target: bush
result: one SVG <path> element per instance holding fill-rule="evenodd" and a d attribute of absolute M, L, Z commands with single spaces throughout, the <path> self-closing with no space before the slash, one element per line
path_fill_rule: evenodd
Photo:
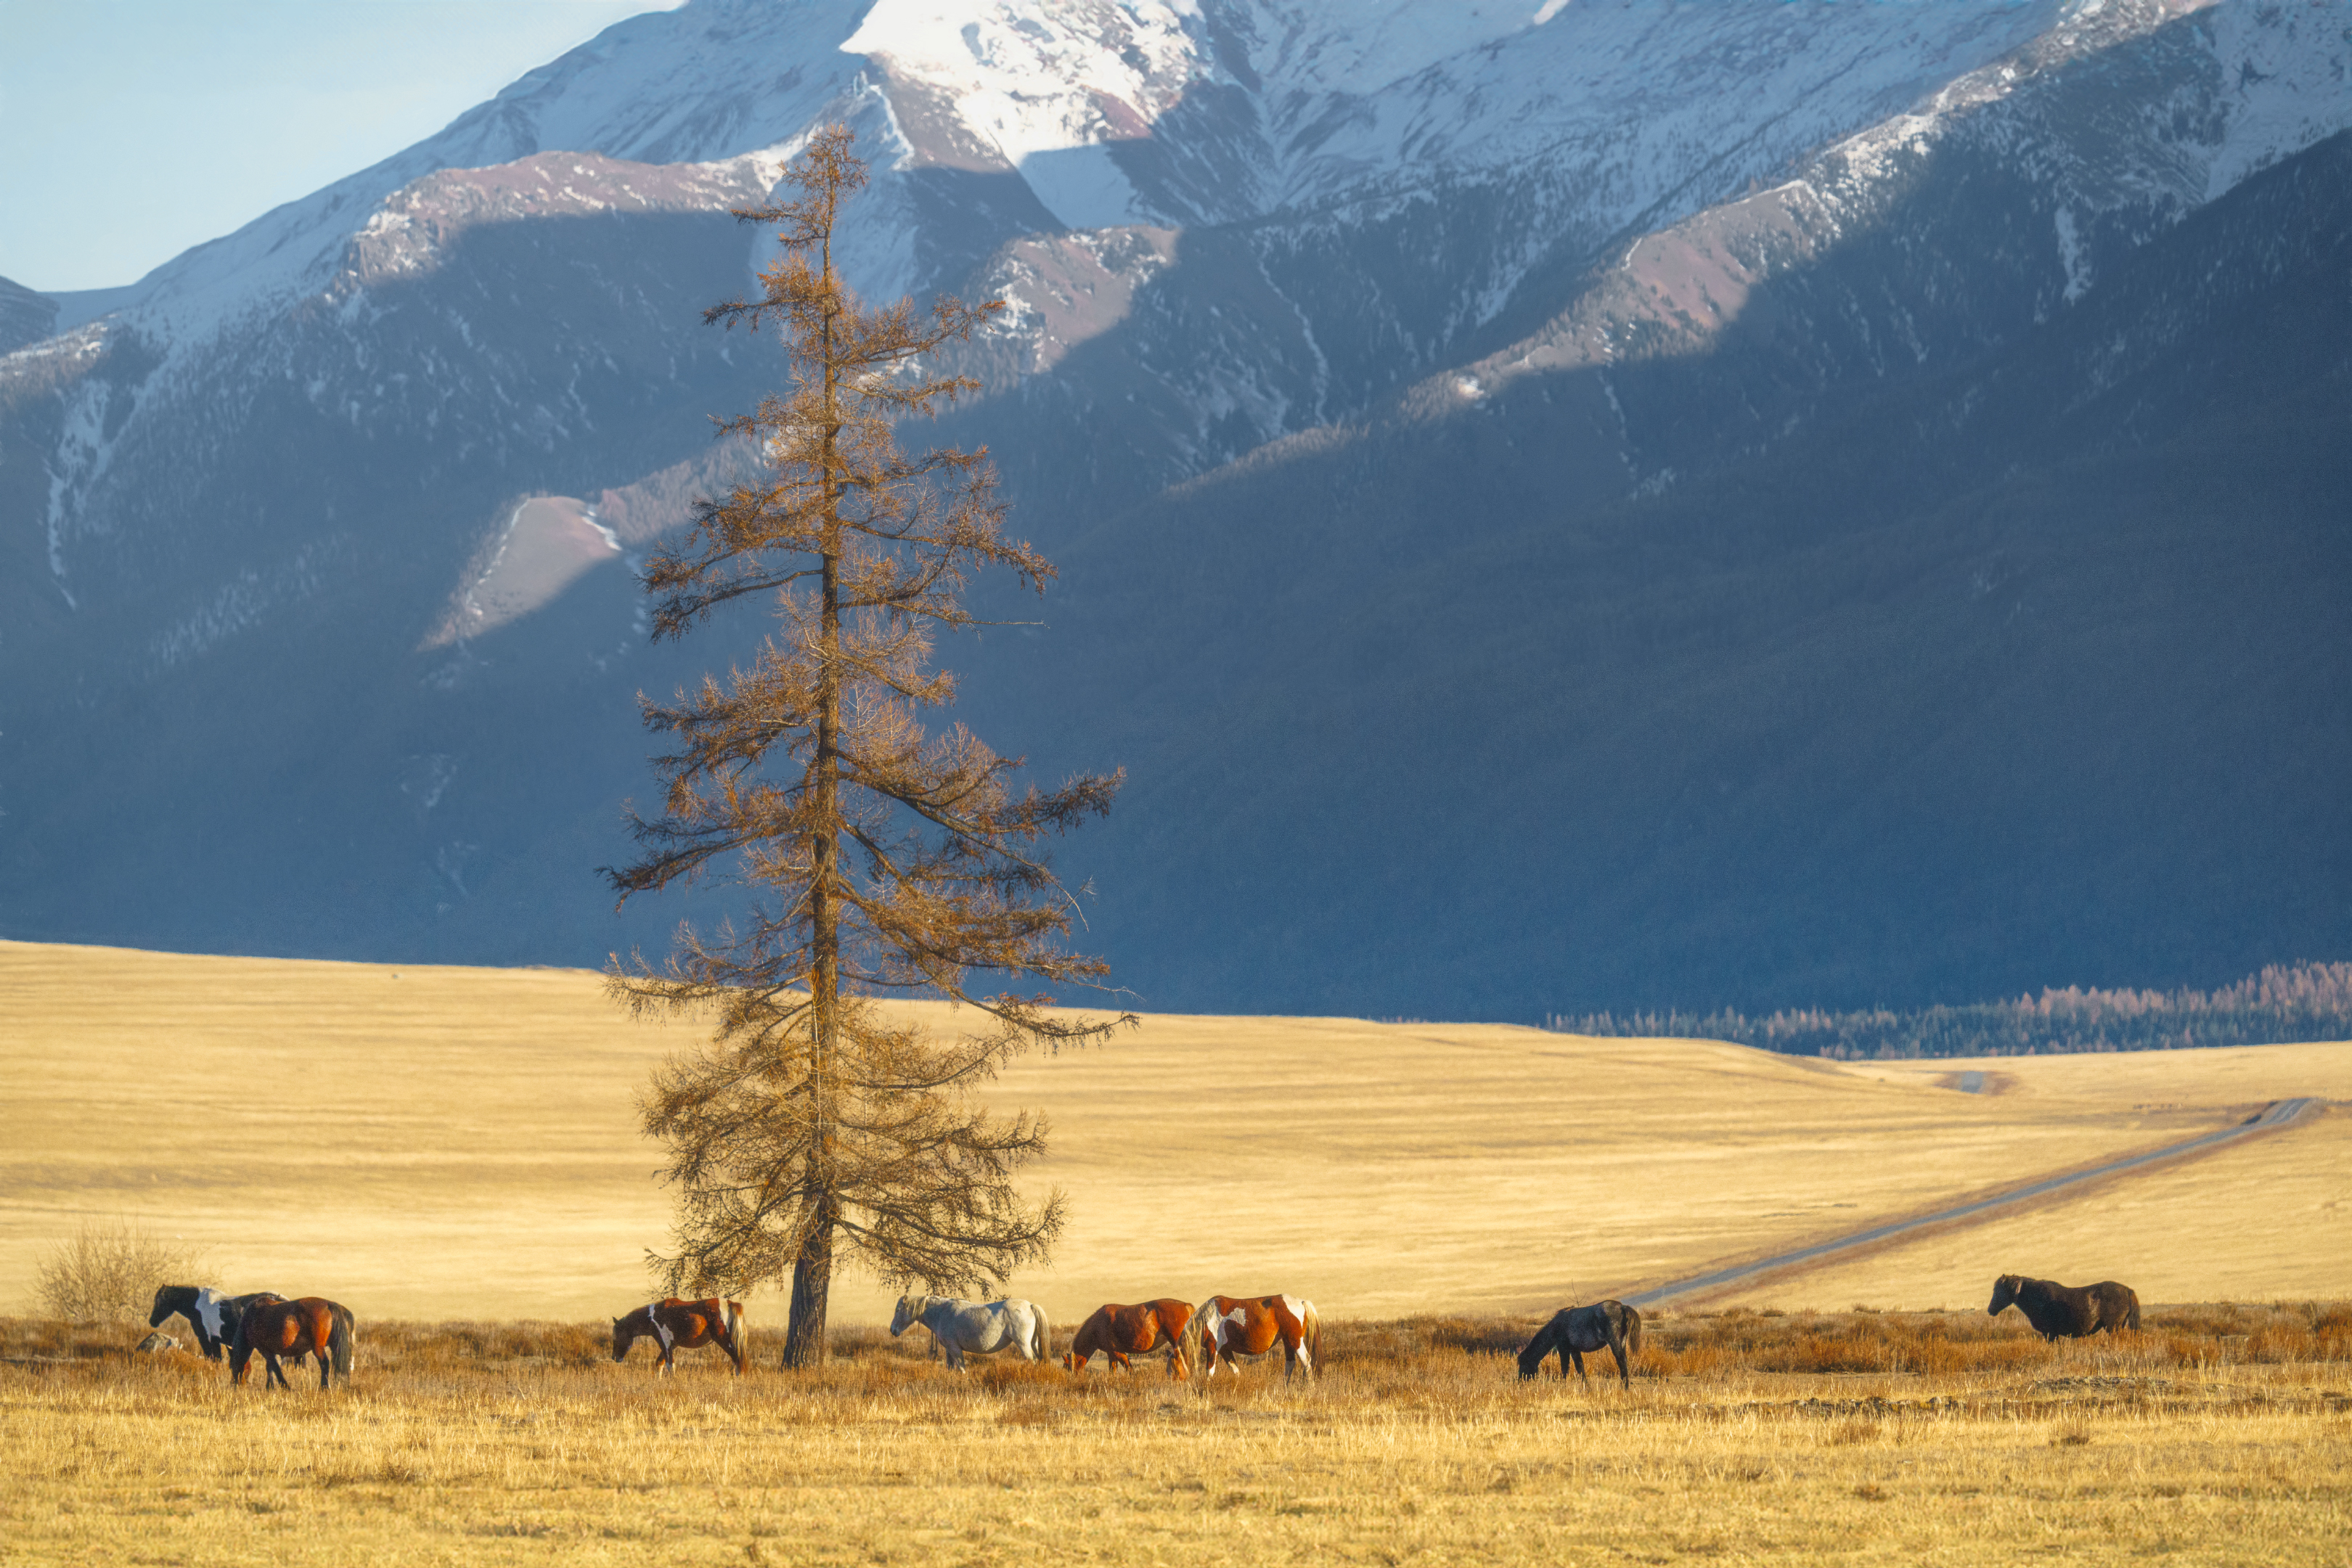
<path fill-rule="evenodd" d="M 205 1249 L 155 1237 L 138 1220 L 85 1221 L 74 1237 L 53 1247 L 37 1266 L 35 1287 L 37 1301 L 52 1317 L 71 1321 L 145 1322 L 155 1291 L 163 1284 L 212 1284 L 214 1277 L 205 1260 Z"/>

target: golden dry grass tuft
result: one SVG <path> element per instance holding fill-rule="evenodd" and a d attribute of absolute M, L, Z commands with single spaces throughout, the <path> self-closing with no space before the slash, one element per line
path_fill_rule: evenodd
<path fill-rule="evenodd" d="M 1518 1377 L 1507 1353 L 1528 1323 L 1465 1318 L 1329 1324 L 1326 1376 L 1286 1384 L 1272 1359 L 1212 1384 L 1171 1384 L 1153 1363 L 1130 1376 L 996 1362 L 962 1377 L 870 1331 L 840 1335 L 830 1364 L 809 1375 L 773 1372 L 781 1334 L 753 1334 L 754 1373 L 739 1380 L 713 1352 L 688 1352 L 674 1378 L 651 1376 L 645 1347 L 615 1366 L 601 1323 L 374 1324 L 349 1390 L 229 1388 L 221 1369 L 184 1354 L 131 1355 L 123 1332 L 0 1320 L 0 1539 L 8 1563 L 925 1563 L 941 1562 L 1528 1563 L 1622 1559 L 1911 1563 L 1941 1557 L 2339 1562 L 2352 1515 L 2352 1359 L 2326 1330 L 2340 1303 L 2197 1308 L 2135 1337 L 2047 1346 L 2017 1326 L 1948 1314 L 1662 1316 L 1633 1385 Z M 1966 1347 L 1962 1370 L 1776 1371 L 1913 1341 Z M 2278 1360 L 2305 1342 L 2336 1359 Z"/>

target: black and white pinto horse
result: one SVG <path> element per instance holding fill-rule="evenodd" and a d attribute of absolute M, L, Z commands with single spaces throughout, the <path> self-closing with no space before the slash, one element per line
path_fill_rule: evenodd
<path fill-rule="evenodd" d="M 1589 1305 L 1563 1309 L 1540 1329 L 1517 1358 L 1521 1379 L 1537 1377 L 1547 1356 L 1559 1352 L 1563 1378 L 1571 1362 L 1580 1379 L 1589 1384 L 1582 1355 L 1608 1349 L 1613 1355 L 1624 1385 L 1630 1389 L 1630 1357 L 1641 1349 L 1641 1322 L 1639 1311 L 1612 1298 Z"/>
<path fill-rule="evenodd" d="M 220 1362 L 246 1350 L 243 1324 L 247 1310 L 255 1304 L 284 1301 L 286 1298 L 273 1291 L 258 1291 L 231 1298 L 209 1287 L 167 1285 L 158 1288 L 151 1312 L 150 1328 L 158 1328 L 174 1312 L 185 1318 L 195 1332 L 202 1353 L 210 1361 Z M 331 1352 L 333 1372 L 349 1381 L 355 1344 L 355 1318 L 348 1308 L 330 1301 L 333 1321 Z M 289 1358 L 299 1363 L 306 1356 Z"/>

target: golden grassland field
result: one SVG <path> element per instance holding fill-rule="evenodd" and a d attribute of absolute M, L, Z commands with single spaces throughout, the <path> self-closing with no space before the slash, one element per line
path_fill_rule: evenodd
<path fill-rule="evenodd" d="M 1029 1179 L 1068 1191 L 1072 1221 L 1052 1268 L 1012 1281 L 1066 1326 L 1101 1301 L 1289 1289 L 1342 1319 L 1537 1310 L 1642 1289 L 2226 1125 L 2289 1095 L 2352 1102 L 2352 1045 L 2316 1045 L 1971 1063 L 1839 1065 L 1700 1041 L 1585 1039 L 1518 1027 L 1152 1016 L 1104 1047 L 1019 1062 L 992 1098 L 1049 1115 L 1054 1150 Z M 666 1240 L 667 1202 L 631 1102 L 656 1061 L 697 1039 L 690 1026 L 635 1023 L 606 1001 L 594 974 L 229 959 L 0 942 L 0 1278 L 29 1282 L 39 1257 L 89 1217 L 121 1215 L 206 1247 L 225 1285 L 329 1294 L 369 1319 L 603 1319 L 647 1298 L 643 1253 Z M 2024 1213 L 1740 1288 L 1712 1303 L 1828 1309 L 1980 1305 L 1999 1272 L 2131 1282 L 2146 1302 L 2352 1297 L 2352 1116 L 2333 1108 L 2277 1133 L 2112 1181 Z M 884 1321 L 889 1293 L 853 1276 L 835 1287 L 838 1321 Z M 2003 1092 L 1970 1096 L 1942 1086 L 1975 1065 Z M 755 1323 L 780 1304 L 753 1299 Z"/>
<path fill-rule="evenodd" d="M 1645 1562 L 2034 1560 L 2350 1561 L 2352 1045 L 1979 1062 L 1829 1064 L 1702 1041 L 1585 1039 L 1517 1027 L 1153 1016 L 1105 1047 L 1020 1062 L 991 1097 L 1050 1117 L 1054 1151 L 1031 1179 L 1067 1190 L 1073 1217 L 1052 1267 L 1012 1281 L 1067 1331 L 1101 1300 L 1286 1290 L 1315 1299 L 1328 1323 L 1326 1378 L 1287 1388 L 1273 1365 L 1206 1385 L 995 1364 L 960 1379 L 877 1332 L 889 1293 L 853 1275 L 835 1286 L 835 1361 L 804 1376 L 775 1371 L 781 1302 L 751 1299 L 753 1375 L 737 1382 L 701 1351 L 667 1382 L 604 1359 L 601 1322 L 648 1296 L 643 1253 L 666 1238 L 666 1203 L 631 1105 L 650 1068 L 696 1031 L 630 1021 L 589 974 L 221 959 L 0 942 L 0 1263 L 28 1315 L 38 1261 L 87 1221 L 125 1218 L 205 1248 L 221 1284 L 333 1296 L 360 1315 L 360 1367 L 350 1389 L 239 1390 L 185 1353 L 131 1354 L 138 1329 L 0 1320 L 0 1563 Z M 1687 1277 L 2228 1126 L 2292 1095 L 2334 1102 L 2281 1131 L 1653 1312 L 1633 1389 L 1519 1381 L 1504 1357 L 1551 1308 Z M 2142 1334 L 2053 1348 L 1982 1310 L 1994 1274 L 2130 1282 L 2149 1308 Z"/>
<path fill-rule="evenodd" d="M 2086 1562 L 2345 1563 L 2352 1547 L 2352 1302 L 2161 1310 L 2124 1339 L 2045 1346 L 2010 1316 L 1687 1314 L 1654 1319 L 1633 1387 L 1518 1379 L 1507 1355 L 1535 1320 L 1445 1319 L 1329 1325 L 1324 1376 L 1286 1385 L 1274 1358 L 1209 1384 L 1170 1384 L 1155 1360 L 1129 1375 L 997 1363 L 960 1377 L 871 1330 L 838 1333 L 831 1364 L 805 1374 L 773 1373 L 779 1331 L 754 1333 L 752 1374 L 734 1379 L 713 1352 L 688 1352 L 672 1379 L 649 1375 L 645 1349 L 616 1367 L 596 1326 L 517 1323 L 362 1326 L 359 1371 L 348 1390 L 230 1388 L 220 1369 L 185 1354 L 131 1355 L 124 1334 L 0 1321 L 0 1562 L 244 1564 L 464 1563 L 1398 1563 Z"/>

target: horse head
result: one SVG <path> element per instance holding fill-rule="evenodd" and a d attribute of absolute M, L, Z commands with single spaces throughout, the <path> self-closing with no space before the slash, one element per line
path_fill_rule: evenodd
<path fill-rule="evenodd" d="M 613 1331 L 613 1345 L 612 1359 L 617 1363 L 625 1360 L 636 1334 L 625 1317 L 612 1320 Z"/>
<path fill-rule="evenodd" d="M 190 1294 L 188 1287 L 159 1286 L 155 1294 L 149 1321 L 150 1328 L 159 1328 L 169 1316 L 182 1309 L 182 1298 Z"/>
<path fill-rule="evenodd" d="M 2023 1281 L 2020 1276 L 2004 1274 L 1997 1279 L 1990 1304 L 1988 1309 L 1988 1315 L 1995 1317 L 2019 1298 Z"/>
<path fill-rule="evenodd" d="M 908 1294 L 898 1299 L 889 1331 L 893 1338 L 902 1335 L 905 1330 L 918 1321 L 923 1309 L 932 1298 Z"/>

